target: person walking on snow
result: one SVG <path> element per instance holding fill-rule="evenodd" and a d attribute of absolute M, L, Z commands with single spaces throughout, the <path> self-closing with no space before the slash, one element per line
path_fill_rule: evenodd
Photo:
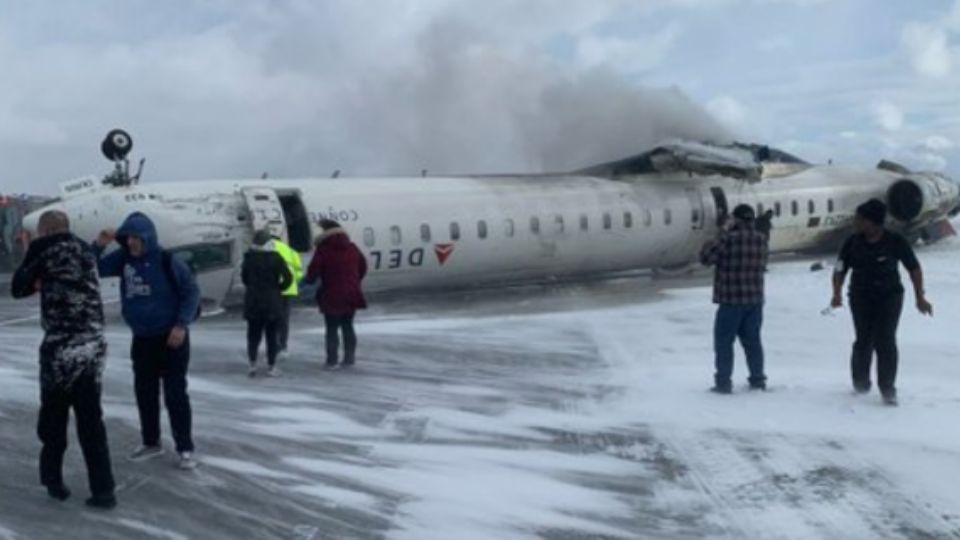
<path fill-rule="evenodd" d="M 299 294 L 298 284 L 303 277 L 302 261 L 299 253 L 277 237 L 273 236 L 272 244 L 275 251 L 281 256 L 293 278 L 291 284 L 282 291 L 282 315 L 277 328 L 279 347 L 279 356 L 284 359 L 287 353 L 289 333 L 291 309 Z"/>
<path fill-rule="evenodd" d="M 247 348 L 250 378 L 256 376 L 258 351 L 261 340 L 266 335 L 268 375 L 273 377 L 278 374 L 275 364 L 280 346 L 278 331 L 284 315 L 284 309 L 282 292 L 289 287 L 293 277 L 287 265 L 281 256 L 273 250 L 273 243 L 268 231 L 258 231 L 254 236 L 250 250 L 245 254 L 242 266 L 242 280 L 245 287 L 244 314 L 248 324 L 247 333 Z"/>
<path fill-rule="evenodd" d="M 877 357 L 877 381 L 884 404 L 897 406 L 897 391 L 895 383 L 898 365 L 898 353 L 896 333 L 903 305 L 904 291 L 897 268 L 901 263 L 908 271 L 913 285 L 917 309 L 922 314 L 933 316 L 933 307 L 925 297 L 923 273 L 919 262 L 911 246 L 902 236 L 884 228 L 886 205 L 879 200 L 873 199 L 857 207 L 854 222 L 855 233 L 848 238 L 841 249 L 833 277 L 832 308 L 839 308 L 843 306 L 842 290 L 847 273 L 853 271 L 848 293 L 856 336 L 851 356 L 851 373 L 854 392 L 867 394 L 871 387 L 870 371 L 874 350 Z"/>
<path fill-rule="evenodd" d="M 163 451 L 160 438 L 160 390 L 162 382 L 164 401 L 167 409 L 180 467 L 184 469 L 195 468 L 191 405 L 187 391 L 187 375 L 190 358 L 189 326 L 196 317 L 200 301 L 200 293 L 193 274 L 185 264 L 160 246 L 154 224 L 144 213 L 134 212 L 128 216 L 119 229 L 102 231 L 95 242 L 94 250 L 100 256 L 98 265 L 101 277 L 119 277 L 123 317 L 133 333 L 131 349 L 136 399 L 141 425 L 142 443 L 128 458 L 139 461 L 162 455 Z M 104 256 L 103 251 L 114 239 L 121 248 Z"/>
<path fill-rule="evenodd" d="M 101 405 L 101 380 L 107 352 L 107 343 L 103 333 L 104 319 L 95 259 L 88 245 L 70 233 L 68 217 L 58 210 L 42 213 L 38 223 L 39 238 L 30 243 L 24 260 L 13 276 L 10 285 L 13 298 L 24 298 L 40 291 L 42 323 L 45 333 L 40 349 L 40 408 L 37 433 L 42 443 L 40 458 L 40 480 L 52 498 L 63 501 L 70 497 L 72 491 L 64 484 L 62 472 L 70 410 L 74 411 L 78 437 L 87 469 L 91 497 L 86 500 L 86 505 L 106 509 L 116 507 L 115 484 Z"/>
<path fill-rule="evenodd" d="M 349 367 L 355 364 L 357 340 L 353 325 L 356 310 L 368 307 L 361 288 L 361 283 L 367 272 L 367 264 L 363 254 L 337 222 L 325 218 L 320 224 L 324 232 L 317 238 L 315 251 L 308 268 L 304 283 L 312 284 L 319 280 L 320 286 L 317 292 L 317 303 L 324 316 L 326 328 L 326 368 L 334 368 L 338 366 L 339 336 L 342 330 L 344 346 L 343 366 Z"/>
<path fill-rule="evenodd" d="M 749 372 L 748 381 L 751 389 L 766 390 L 766 377 L 764 369 L 764 352 L 761 337 L 764 301 L 764 278 L 768 257 L 768 235 L 756 230 L 754 209 L 750 206 L 741 204 L 734 209 L 732 226 L 721 227 L 718 237 L 703 246 L 700 257 L 703 264 L 715 266 L 713 300 L 718 306 L 714 328 L 715 370 L 713 393 L 728 394 L 732 392 L 732 378 L 734 354 L 734 342 L 738 337 L 744 349 Z"/>

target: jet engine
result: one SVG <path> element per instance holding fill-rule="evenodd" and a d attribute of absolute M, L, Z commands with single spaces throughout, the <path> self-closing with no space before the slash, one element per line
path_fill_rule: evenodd
<path fill-rule="evenodd" d="M 937 219 L 941 219 L 949 214 L 957 204 L 958 187 L 943 176 L 933 173 L 914 173 L 908 177 L 897 180 L 888 188 L 886 197 L 890 215 L 901 223 L 917 224 Z"/>

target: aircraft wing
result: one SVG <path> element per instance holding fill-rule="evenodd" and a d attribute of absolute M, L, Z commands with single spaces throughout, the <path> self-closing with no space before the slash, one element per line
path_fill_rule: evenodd
<path fill-rule="evenodd" d="M 704 176 L 719 175 L 740 179 L 752 183 L 759 182 L 762 176 L 765 147 L 758 147 L 737 144 L 731 145 L 718 145 L 688 141 L 678 141 L 664 144 L 638 155 L 618 161 L 597 165 L 577 172 L 581 174 L 614 178 L 623 176 L 665 173 L 685 173 Z"/>

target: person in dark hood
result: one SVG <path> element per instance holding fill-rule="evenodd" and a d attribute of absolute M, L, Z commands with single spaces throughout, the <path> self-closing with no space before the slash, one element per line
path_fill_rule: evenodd
<path fill-rule="evenodd" d="M 344 346 L 343 366 L 348 367 L 354 365 L 357 342 L 353 324 L 356 311 L 368 307 L 360 285 L 367 272 L 367 264 L 363 254 L 337 222 L 325 219 L 320 222 L 323 233 L 317 238 L 315 251 L 304 280 L 305 284 L 312 284 L 319 280 L 320 284 L 316 297 L 319 308 L 324 316 L 326 328 L 326 367 L 333 368 L 338 367 L 339 335 L 342 330 Z"/>
<path fill-rule="evenodd" d="M 772 223 L 774 215 L 774 211 L 769 209 L 755 220 L 756 230 L 769 237 L 772 231 L 773 225 Z"/>
<path fill-rule="evenodd" d="M 101 378 L 108 347 L 103 333 L 104 319 L 95 259 L 88 245 L 69 232 L 69 219 L 61 211 L 49 211 L 42 214 L 38 223 L 39 238 L 30 243 L 26 256 L 11 280 L 11 296 L 22 299 L 40 291 L 42 323 L 45 333 L 40 349 L 40 372 L 41 402 L 37 432 L 43 445 L 40 456 L 40 479 L 51 497 L 65 501 L 71 494 L 62 477 L 63 458 L 67 445 L 67 432 L 70 408 L 74 410 L 78 437 L 86 464 L 91 495 L 85 504 L 106 509 L 116 506 L 115 486 L 101 404 Z"/>
<path fill-rule="evenodd" d="M 756 229 L 754 210 L 750 205 L 740 204 L 733 211 L 734 220 L 730 226 L 721 228 L 718 237 L 704 245 L 700 255 L 702 264 L 715 266 L 713 300 L 718 306 L 714 330 L 715 363 L 716 371 L 712 391 L 723 394 L 731 394 L 734 352 L 733 346 L 738 336 L 745 352 L 749 373 L 748 381 L 751 389 L 766 390 L 766 377 L 764 369 L 764 354 L 761 337 L 764 299 L 764 277 L 768 256 L 768 236 Z"/>
<path fill-rule="evenodd" d="M 192 436 L 192 414 L 187 388 L 187 374 L 190 356 L 189 326 L 198 312 L 200 293 L 194 276 L 187 266 L 160 246 L 153 222 L 143 213 L 135 212 L 129 215 L 117 231 L 103 230 L 95 242 L 94 249 L 100 257 L 98 267 L 102 277 L 119 277 L 123 318 L 134 333 L 131 349 L 136 397 L 141 424 L 142 445 L 130 455 L 130 459 L 138 461 L 161 455 L 163 451 L 160 439 L 160 389 L 162 380 L 163 392 L 181 468 L 190 469 L 196 466 Z M 121 248 L 103 256 L 103 251 L 114 239 Z"/>
<path fill-rule="evenodd" d="M 242 266 L 242 280 L 245 287 L 244 308 L 244 315 L 248 322 L 247 343 L 250 377 L 256 377 L 258 348 L 265 333 L 269 376 L 278 375 L 275 365 L 280 346 L 278 331 L 285 314 L 283 293 L 293 281 L 293 276 L 282 256 L 273 249 L 271 237 L 268 231 L 258 231 L 254 236 L 250 250 L 245 254 Z"/>
<path fill-rule="evenodd" d="M 897 393 L 895 382 L 898 365 L 898 353 L 896 333 L 903 305 L 904 289 L 901 283 L 898 268 L 900 263 L 907 269 L 913 285 L 918 312 L 933 316 L 933 307 L 925 297 L 922 269 L 911 246 L 902 236 L 884 228 L 887 207 L 881 200 L 873 199 L 857 207 L 854 223 L 855 234 L 848 238 L 841 249 L 833 278 L 833 294 L 831 306 L 837 309 L 843 305 L 842 291 L 846 274 L 853 271 L 848 292 L 856 336 L 851 357 L 851 372 L 854 390 L 858 393 L 868 393 L 871 387 L 870 370 L 874 350 L 877 357 L 877 380 L 883 401 L 889 405 L 897 406 Z"/>

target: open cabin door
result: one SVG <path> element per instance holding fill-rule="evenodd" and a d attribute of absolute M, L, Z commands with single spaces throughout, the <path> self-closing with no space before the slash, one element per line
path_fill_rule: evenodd
<path fill-rule="evenodd" d="M 268 230 L 272 236 L 278 237 L 284 242 L 288 242 L 288 234 L 283 207 L 275 191 L 270 188 L 258 188 L 253 187 L 241 189 L 251 216 L 251 225 L 254 231 Z"/>

